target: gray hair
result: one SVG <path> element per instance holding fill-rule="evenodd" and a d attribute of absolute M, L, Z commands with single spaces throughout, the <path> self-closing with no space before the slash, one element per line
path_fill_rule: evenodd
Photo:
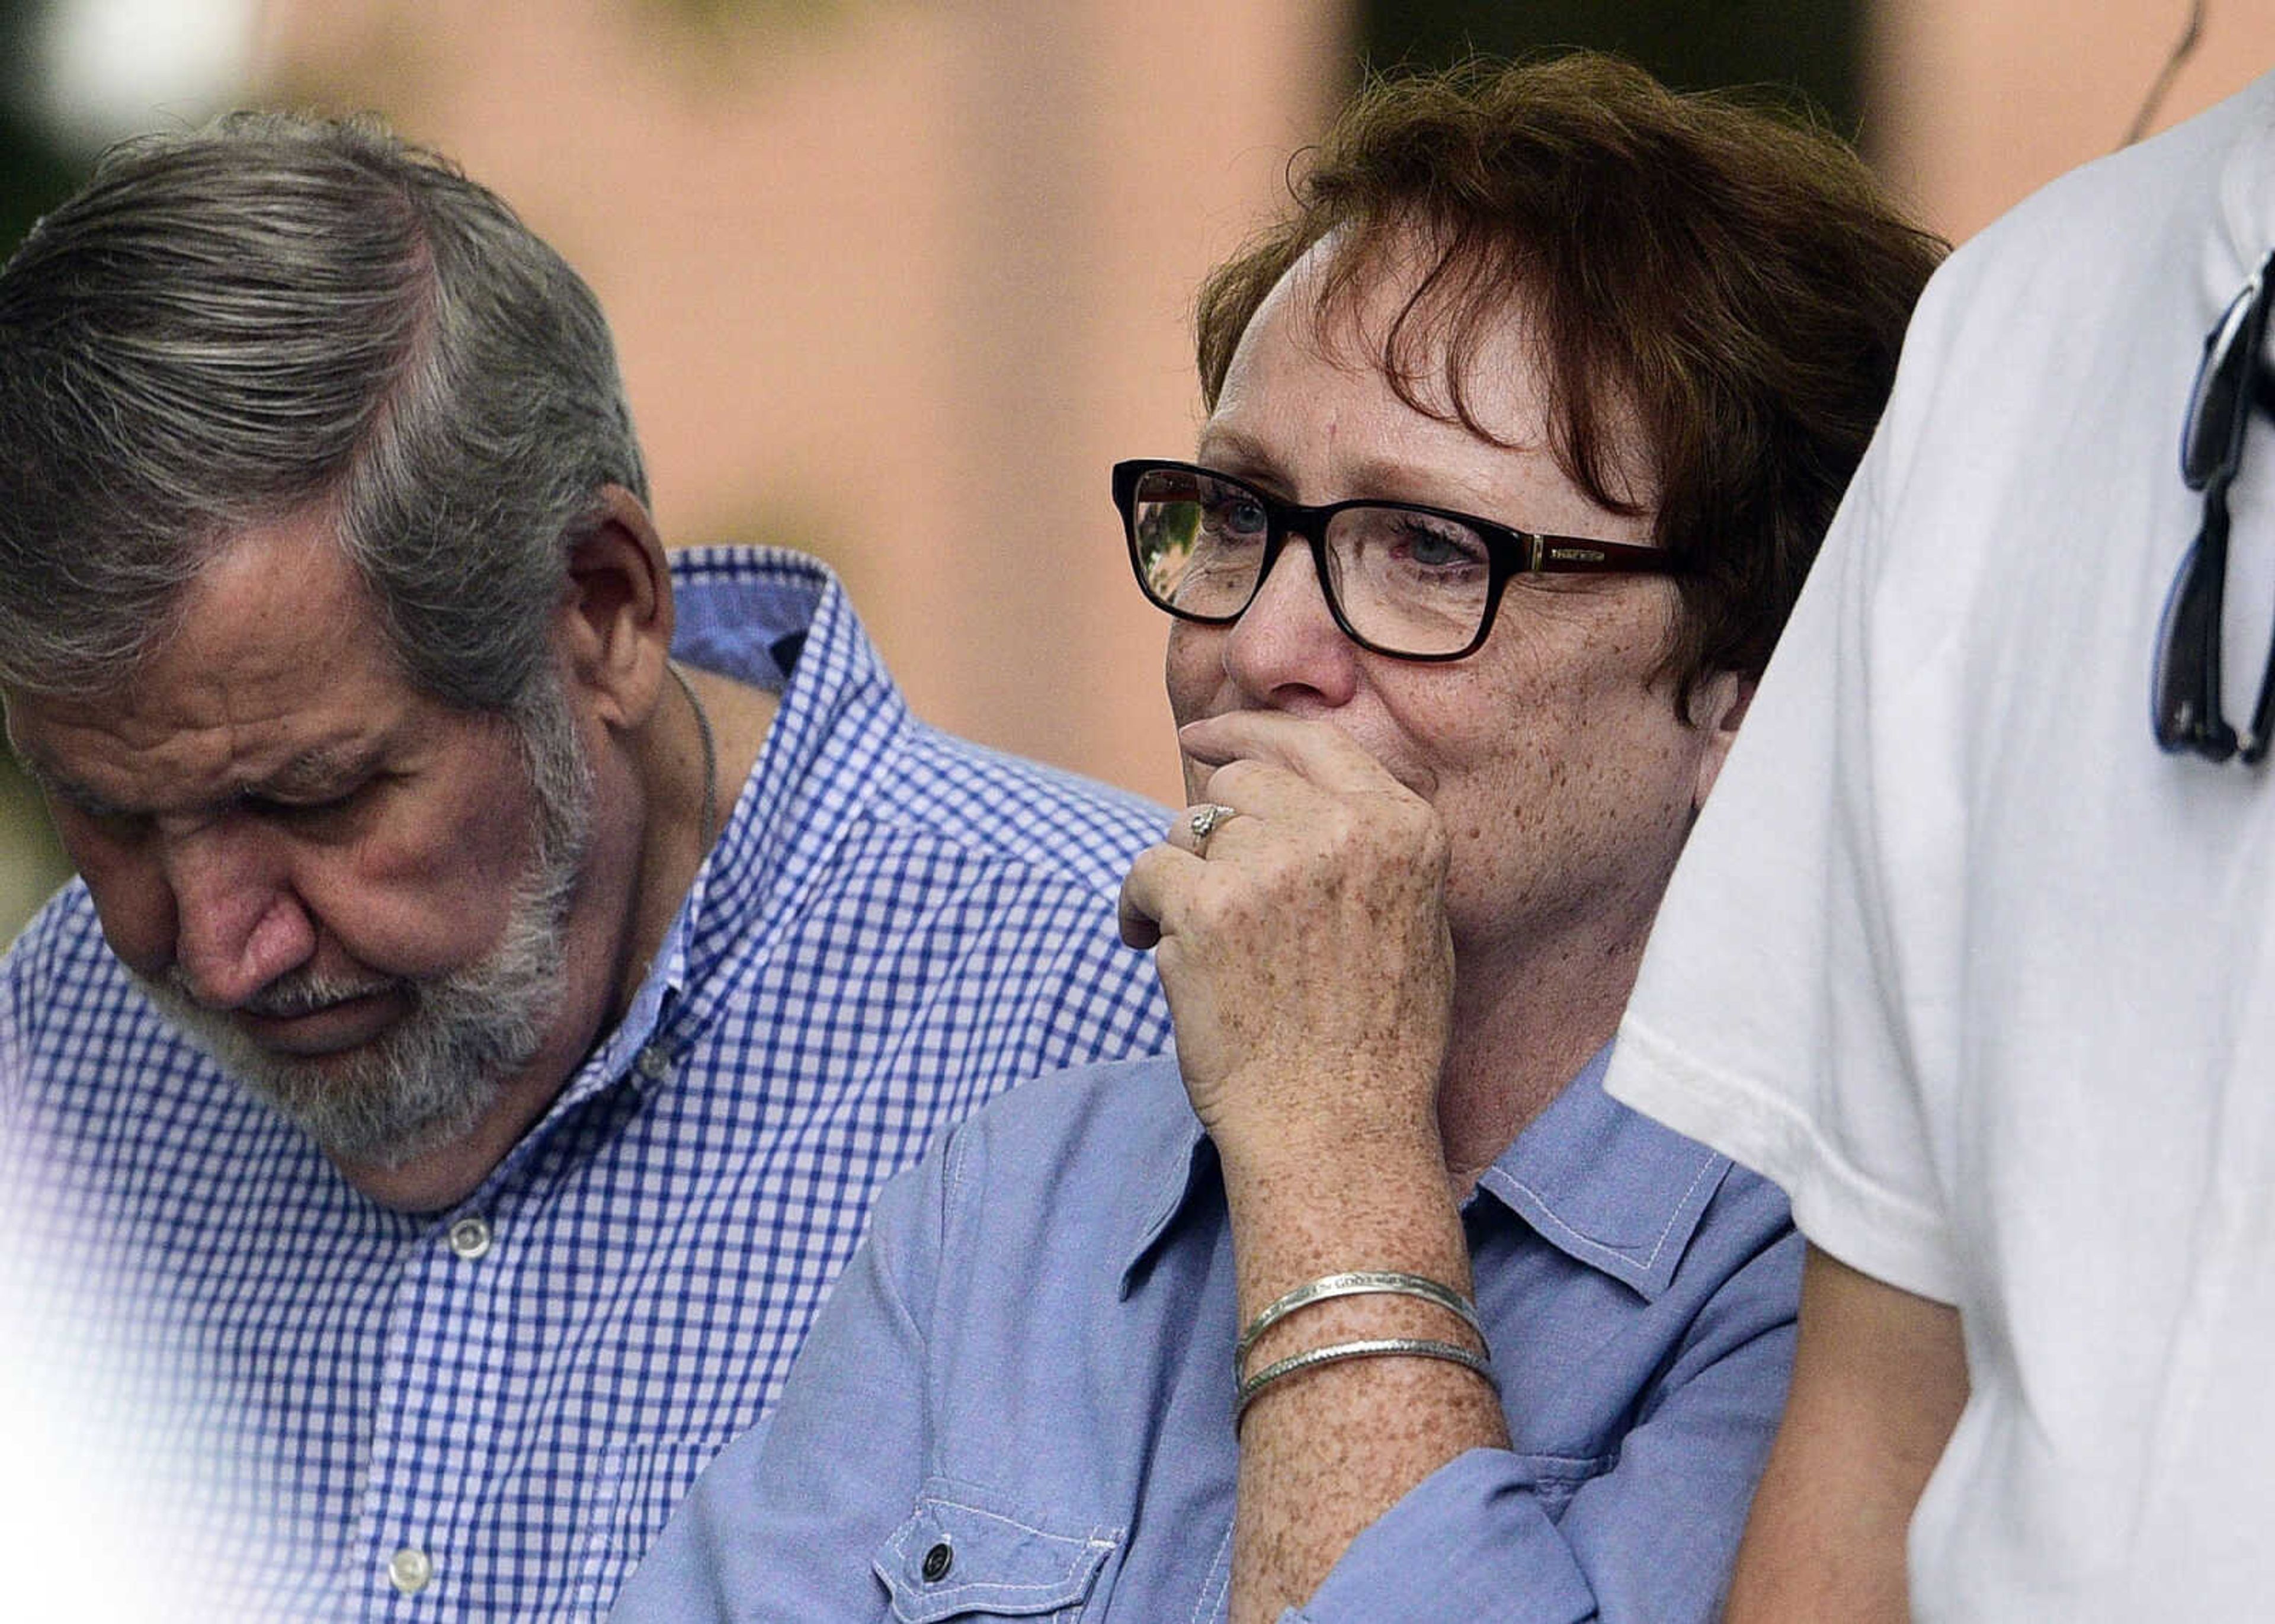
<path fill-rule="evenodd" d="M 81 191 L 38 223 L 0 274 L 0 688 L 42 693 L 101 691 L 123 681 L 175 631 L 182 592 L 223 545 L 246 527 L 329 507 L 409 682 L 465 711 L 524 712 L 548 661 L 551 613 L 565 592 L 567 552 L 595 520 L 602 486 L 621 485 L 646 502 L 646 477 L 604 316 L 587 285 L 495 195 L 372 120 L 239 112 L 200 130 L 143 138 L 112 149 Z"/>

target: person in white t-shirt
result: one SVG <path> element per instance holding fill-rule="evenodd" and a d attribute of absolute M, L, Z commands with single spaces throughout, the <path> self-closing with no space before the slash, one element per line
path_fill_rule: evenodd
<path fill-rule="evenodd" d="M 2275 242 L 2275 75 L 2205 116 L 2055 183 L 1961 251 L 1932 283 L 1913 324 L 1893 398 L 1667 895 L 1615 1054 L 1609 1091 L 1785 1184 L 1810 1246 L 1793 1401 L 1754 1508 L 1730 1604 L 1732 1618 L 2263 1618 L 2275 1604 L 2275 1409 L 2264 1398 L 2275 1335 L 2275 789 L 2261 762 L 2275 572 L 2275 422 L 2264 338 Z"/>

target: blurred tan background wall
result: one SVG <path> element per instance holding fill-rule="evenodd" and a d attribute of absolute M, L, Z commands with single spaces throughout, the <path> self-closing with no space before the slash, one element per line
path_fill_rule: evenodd
<path fill-rule="evenodd" d="M 651 463 L 659 523 L 675 543 L 762 539 L 806 548 L 835 564 L 920 714 L 954 730 L 1168 798 L 1181 798 L 1158 669 L 1163 626 L 1130 586 L 1105 484 L 1115 457 L 1184 450 L 1198 424 L 1187 321 L 1194 283 L 1282 193 L 1286 162 L 1354 82 L 1357 0 L 194 0 L 220 8 L 235 42 L 223 98 L 376 109 L 503 193 L 588 276 L 612 316 Z M 2116 145 L 2190 12 L 2188 4 L 2120 0 L 2091 9 L 2048 0 L 1884 0 L 1865 15 L 1863 145 L 1930 224 L 1962 238 L 2045 179 Z M 2275 63 L 2275 0 L 2217 0 L 2157 123 L 2196 111 Z M 0 938 L 11 931 L 57 873 L 0 784 Z M 39 0 L 123 15 L 165 0 Z M 201 110 L 177 92 L 153 120 Z"/>
<path fill-rule="evenodd" d="M 676 542 L 765 539 L 808 548 L 834 563 L 922 714 L 956 731 L 1167 795 L 1174 783 L 1152 616 L 1128 589 L 1104 476 L 1115 457 L 1187 446 L 1194 421 L 1183 313 L 1193 283 L 1268 202 L 1289 150 L 1312 132 L 1337 94 L 1338 8 L 1201 0 L 843 0 L 834 4 L 700 6 L 566 0 L 271 0 L 253 67 L 265 94 L 335 108 L 373 105 L 504 193 L 592 282 L 617 332 L 664 534 Z"/>
<path fill-rule="evenodd" d="M 1917 207 L 1927 222 L 1956 241 L 1969 236 L 2046 181 L 2118 146 L 2195 9 L 2202 13 L 2202 28 L 2150 128 L 2163 129 L 2233 93 L 2275 65 L 2275 0 L 2211 0 L 2196 9 L 2187 0 L 2110 0 L 2090 5 L 2056 0 L 1883 0 L 1867 10 L 1865 147 L 1882 174 Z"/>

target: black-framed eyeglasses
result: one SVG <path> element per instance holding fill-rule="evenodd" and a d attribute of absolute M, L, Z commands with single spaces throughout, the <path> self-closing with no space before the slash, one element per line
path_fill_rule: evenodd
<path fill-rule="evenodd" d="M 2202 522 L 2165 604 L 2158 644 L 2152 694 L 2152 721 L 2157 743 L 2167 752 L 2194 751 L 2218 763 L 2236 756 L 2248 764 L 2258 763 L 2269 752 L 2271 721 L 2275 721 L 2275 646 L 2271 648 L 2247 733 L 2241 736 L 2224 716 L 2221 694 L 2221 630 L 2230 525 L 2227 493 L 2237 474 L 2253 406 L 2275 413 L 2275 381 L 2261 361 L 2275 281 L 2275 253 L 2271 253 L 2238 292 L 2208 336 L 2183 424 L 2181 458 L 2184 483 L 2204 496 Z"/>
<path fill-rule="evenodd" d="M 1240 480 L 1180 462 L 1146 459 L 1119 462 L 1113 469 L 1113 487 L 1138 583 L 1149 601 L 1175 617 L 1203 624 L 1229 625 L 1247 609 L 1291 534 L 1306 539 L 1330 615 L 1347 637 L 1373 653 L 1416 661 L 1450 661 L 1470 654 L 1485 643 L 1508 580 L 1519 574 L 1673 572 L 1678 562 L 1659 548 L 1524 532 L 1470 515 L 1417 504 L 1359 500 L 1311 506 L 1286 502 Z"/>

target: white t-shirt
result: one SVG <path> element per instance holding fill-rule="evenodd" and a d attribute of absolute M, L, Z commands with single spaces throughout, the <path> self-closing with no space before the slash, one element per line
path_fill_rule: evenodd
<path fill-rule="evenodd" d="M 2181 420 L 2207 331 L 2275 240 L 2275 75 L 2211 113 L 2056 183 L 1953 256 L 1919 307 L 1892 404 L 1674 879 L 1617 1046 L 1609 1091 L 1783 1183 L 1811 1241 L 1858 1269 L 1961 1310 L 1973 1396 L 1912 1524 L 1912 1597 L 1923 1619 L 2275 1618 L 2275 764 L 2256 770 L 2157 750 L 2148 702 L 2160 613 L 2203 512 L 2177 467 Z M 2253 422 L 2233 496 L 2223 700 L 2232 721 L 2249 717 L 2275 621 L 2275 423 Z"/>

